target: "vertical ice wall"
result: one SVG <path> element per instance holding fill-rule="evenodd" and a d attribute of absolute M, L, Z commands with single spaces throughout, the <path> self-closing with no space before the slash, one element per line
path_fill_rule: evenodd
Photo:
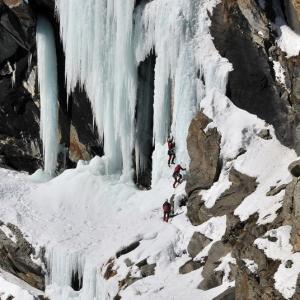
<path fill-rule="evenodd" d="M 135 0 L 88 0 L 84 1 L 76 0 L 56 0 L 56 8 L 60 19 L 62 39 L 66 56 L 66 68 L 67 88 L 69 93 L 73 90 L 78 82 L 85 88 L 92 104 L 94 115 L 100 134 L 104 139 L 104 150 L 107 160 L 106 172 L 110 173 L 123 170 L 123 174 L 130 175 L 131 169 L 132 154 L 135 138 L 134 118 L 136 102 L 137 78 L 137 67 L 150 53 L 155 48 L 156 54 L 153 129 L 153 141 L 159 149 L 166 141 L 172 120 L 172 134 L 176 137 L 178 160 L 187 165 L 189 159 L 186 147 L 186 137 L 189 124 L 197 109 L 196 85 L 195 81 L 197 72 L 194 56 L 193 39 L 195 35 L 197 24 L 195 17 L 200 0 L 157 0 L 141 4 L 134 10 Z M 137 163 L 142 166 L 142 157 L 137 157 Z M 170 99 L 170 87 L 173 91 L 174 99 Z M 154 169 L 161 169 L 154 160 Z M 154 177 L 159 178 L 159 174 L 155 173 Z M 174 83 L 171 88 L 170 82 Z"/>
<path fill-rule="evenodd" d="M 155 150 L 153 156 L 153 184 L 159 179 L 162 173 L 161 156 L 166 155 L 164 146 L 171 126 L 171 134 L 175 137 L 177 161 L 187 166 L 189 163 L 189 158 L 187 150 L 186 139 L 190 122 L 197 110 L 197 65 L 195 59 L 195 40 L 198 26 L 197 17 L 199 9 L 200 0 L 156 0 L 148 3 L 137 8 L 134 17 L 135 21 L 134 36 L 136 60 L 138 63 L 144 60 L 153 47 L 157 56 L 155 70 L 154 113 L 154 118 L 153 132 L 155 143 Z"/>
<path fill-rule="evenodd" d="M 44 168 L 45 172 L 52 176 L 55 172 L 57 162 L 58 144 L 58 139 L 57 134 L 58 128 L 58 104 L 57 99 L 58 95 L 57 74 L 57 60 L 56 55 L 55 40 L 52 26 L 46 18 L 39 16 L 37 22 L 37 30 L 36 34 L 38 62 L 38 75 L 40 92 L 41 106 L 41 119 L 40 123 L 41 131 L 41 137 L 43 142 L 44 160 Z"/>
<path fill-rule="evenodd" d="M 131 175 L 132 155 L 134 132 L 134 118 L 136 98 L 136 65 L 132 43 L 133 12 L 135 0 L 56 0 L 56 7 L 61 25 L 61 35 L 66 56 L 66 74 L 68 94 L 72 91 L 78 82 L 85 88 L 93 107 L 94 117 L 100 132 L 100 136 L 104 137 L 104 152 L 107 158 L 106 172 L 111 173 L 122 171 L 125 176 Z"/>

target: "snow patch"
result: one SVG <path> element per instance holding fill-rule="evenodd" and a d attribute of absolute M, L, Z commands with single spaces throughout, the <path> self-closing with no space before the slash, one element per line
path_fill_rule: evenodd
<path fill-rule="evenodd" d="M 230 264 L 232 265 L 236 264 L 236 259 L 232 257 L 231 253 L 228 253 L 228 254 L 220 259 L 220 264 L 216 269 L 215 267 L 215 271 L 223 272 L 224 274 L 222 282 L 225 283 L 229 283 L 230 281 L 230 277 L 231 269 Z"/>
<path fill-rule="evenodd" d="M 258 269 L 258 265 L 252 260 L 247 259 L 243 259 L 243 262 L 244 260 L 246 266 L 250 271 L 250 272 L 255 274 L 256 273 Z"/>
<path fill-rule="evenodd" d="M 273 62 L 273 66 L 275 74 L 276 80 L 286 88 L 285 77 L 285 71 L 283 67 L 281 66 L 280 62 L 274 61 Z"/>
<path fill-rule="evenodd" d="M 17 239 L 14 233 L 5 225 L 1 225 L 0 228 L 5 234 L 7 237 L 7 238 L 11 240 L 15 243 L 17 242 Z"/>
<path fill-rule="evenodd" d="M 274 276 L 275 282 L 275 288 L 282 294 L 285 299 L 290 299 L 294 295 L 297 281 L 298 275 L 300 271 L 300 253 L 294 253 L 292 246 L 290 243 L 291 226 L 286 225 L 269 231 L 265 234 L 263 238 L 259 238 L 255 240 L 254 244 L 260 249 L 264 251 L 267 257 L 273 260 L 280 260 L 281 262 L 280 266 Z"/>

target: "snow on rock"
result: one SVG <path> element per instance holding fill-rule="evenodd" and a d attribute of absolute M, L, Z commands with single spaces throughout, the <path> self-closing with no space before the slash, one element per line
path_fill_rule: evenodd
<path fill-rule="evenodd" d="M 237 159 L 234 165 L 238 171 L 257 178 L 258 186 L 255 192 L 248 196 L 235 211 L 235 215 L 239 216 L 242 222 L 246 220 L 257 211 L 259 215 L 258 224 L 265 224 L 271 222 L 276 218 L 278 209 L 282 207 L 282 203 L 284 195 L 284 191 L 274 196 L 265 196 L 271 186 L 276 186 L 280 184 L 285 184 L 290 182 L 292 178 L 287 168 L 288 165 L 297 158 L 296 153 L 292 150 L 281 145 L 277 139 L 265 140 L 254 136 L 247 149 L 247 153 Z M 271 127 L 272 136 L 274 136 L 274 129 Z"/>
<path fill-rule="evenodd" d="M 229 280 L 231 269 L 230 264 L 236 264 L 236 259 L 232 257 L 231 253 L 229 253 L 224 257 L 222 257 L 220 261 L 220 265 L 216 268 L 215 267 L 215 271 L 219 271 L 224 273 L 223 279 L 223 283 L 227 282 L 228 283 L 230 282 L 230 278 Z"/>
<path fill-rule="evenodd" d="M 280 62 L 274 61 L 273 62 L 273 67 L 275 74 L 276 80 L 286 88 L 285 77 L 285 71 L 283 67 L 281 66 Z"/>
<path fill-rule="evenodd" d="M 287 58 L 299 55 L 300 49 L 300 36 L 295 32 L 284 22 L 282 18 L 278 17 L 277 19 L 276 17 L 276 26 L 278 35 L 279 35 L 277 39 L 277 43 L 281 50 L 287 53 Z"/>
<path fill-rule="evenodd" d="M 5 225 L 1 225 L 0 228 L 5 234 L 6 235 L 8 239 L 10 239 L 15 243 L 17 242 L 15 234 Z"/>
<path fill-rule="evenodd" d="M 250 271 L 252 273 L 256 273 L 258 268 L 258 265 L 252 260 L 247 259 L 243 259 L 243 262 L 244 260 L 246 266 Z"/>
<path fill-rule="evenodd" d="M 226 88 L 228 75 L 232 68 L 231 64 L 225 59 L 221 57 L 215 48 L 210 34 L 207 28 L 210 24 L 205 15 L 200 13 L 198 17 L 201 25 L 198 29 L 196 51 L 197 55 L 196 60 L 200 66 L 200 77 L 205 77 L 205 85 L 197 84 L 197 94 L 204 96 L 199 103 L 200 107 L 203 111 L 213 122 L 212 126 L 216 126 L 222 137 L 221 144 L 221 157 L 225 163 L 219 182 L 214 185 L 210 190 L 201 192 L 208 207 L 212 206 L 220 195 L 229 185 L 228 178 L 226 175 L 227 162 L 235 161 L 229 167 L 232 166 L 238 171 L 249 176 L 257 178 L 258 186 L 256 191 L 247 197 L 235 211 L 235 215 L 239 216 L 241 221 L 245 221 L 252 215 L 258 211 L 259 217 L 258 223 L 262 224 L 271 222 L 275 219 L 277 210 L 282 206 L 283 192 L 273 197 L 267 197 L 266 194 L 271 186 L 276 186 L 280 182 L 281 184 L 291 182 L 291 176 L 286 167 L 297 158 L 295 151 L 281 145 L 275 135 L 274 128 L 263 121 L 256 116 L 238 108 L 226 96 Z M 259 131 L 266 128 L 269 129 L 272 139 L 267 141 L 260 138 L 256 135 Z M 239 156 L 241 149 L 247 150 L 245 154 Z"/>
<path fill-rule="evenodd" d="M 200 261 L 205 257 L 207 256 L 213 244 L 221 239 L 225 233 L 226 229 L 226 216 L 221 216 L 223 217 L 214 217 L 202 224 L 194 227 L 196 232 L 197 231 L 201 233 L 213 241 L 205 247 L 195 258 L 196 261 Z"/>
<path fill-rule="evenodd" d="M 228 169 L 224 168 L 221 173 L 218 181 L 213 184 L 211 188 L 207 190 L 203 190 L 199 193 L 202 197 L 202 200 L 205 201 L 205 206 L 208 208 L 212 208 L 215 204 L 218 199 L 222 194 L 224 192 L 229 189 L 232 183 L 229 180 L 229 174 Z"/>
<path fill-rule="evenodd" d="M 31 182 L 36 178 L 41 182 L 44 176 L 39 172 L 31 178 L 13 172 L 0 170 L 4 177 L 0 182 L 0 219 L 16 223 L 29 235 L 28 239 L 35 246 L 45 246 L 50 271 L 46 293 L 51 299 L 66 300 L 111 299 L 119 292 L 123 299 L 212 299 L 234 283 L 229 283 L 226 276 L 223 285 L 205 292 L 197 288 L 201 280 L 201 268 L 185 275 L 178 274 L 179 267 L 190 259 L 185 252 L 192 235 L 196 230 L 213 240 L 195 259 L 200 260 L 207 255 L 212 244 L 222 238 L 226 229 L 226 216 L 212 218 L 203 224 L 195 227 L 187 220 L 185 208 L 175 207 L 175 217 L 167 224 L 162 221 L 162 203 L 174 193 L 172 174 L 173 168 L 169 169 L 166 162 L 166 140 L 169 127 L 176 140 L 178 160 L 188 165 L 186 138 L 189 124 L 197 110 L 202 110 L 213 121 L 211 126 L 216 126 L 222 137 L 221 156 L 225 163 L 219 181 L 209 190 L 202 194 L 208 207 L 212 207 L 219 197 L 230 185 L 227 167 L 234 167 L 240 172 L 257 178 L 258 189 L 245 199 L 235 212 L 243 222 L 254 213 L 259 212 L 259 223 L 272 222 L 282 204 L 283 192 L 271 197 L 265 196 L 271 186 L 286 183 L 292 178 L 286 168 L 296 157 L 294 151 L 282 146 L 276 139 L 273 127 L 266 125 L 264 121 L 234 106 L 226 96 L 227 79 L 232 67 L 228 61 L 220 56 L 214 46 L 209 30 L 211 23 L 208 13 L 221 1 L 154 0 L 133 10 L 135 1 L 111 0 L 85 0 L 55 0 L 61 26 L 61 34 L 66 55 L 66 73 L 68 93 L 72 92 L 78 82 L 85 88 L 90 99 L 100 136 L 104 136 L 104 158 L 96 157 L 89 162 L 80 161 L 75 169 L 67 170 L 61 175 L 46 183 Z M 154 48 L 157 56 L 155 71 L 154 114 L 154 141 L 152 190 L 142 192 L 136 188 L 132 181 L 131 158 L 135 133 L 134 124 L 137 79 L 136 68 Z M 137 267 L 129 267 L 123 262 L 127 258 L 134 263 L 146 259 L 148 264 L 155 264 L 155 274 L 138 280 L 124 290 L 119 291 L 119 282 L 131 272 L 131 276 L 141 276 Z M 118 252 L 135 242 L 139 242 L 136 248 L 115 260 L 113 270 L 118 273 L 107 280 L 103 279 L 103 268 Z M 78 292 L 71 288 L 74 272 L 82 279 L 82 289 Z M 267 141 L 255 135 L 263 128 L 269 129 L 273 138 Z M 228 264 L 233 261 L 230 255 L 221 260 L 220 270 L 228 272 Z M 175 191 L 175 204 L 185 195 L 183 183 Z M 248 150 L 239 157 L 241 149 Z"/>
<path fill-rule="evenodd" d="M 297 280 L 300 269 L 300 253 L 293 253 L 293 248 L 289 241 L 291 232 L 291 226 L 282 226 L 280 227 L 269 231 L 265 234 L 263 238 L 259 238 L 255 240 L 255 245 L 260 249 L 264 251 L 267 257 L 276 260 L 280 260 L 281 262 L 280 266 L 274 276 L 275 282 L 275 288 L 283 295 L 285 299 L 290 299 L 294 294 Z"/>
<path fill-rule="evenodd" d="M 30 286 L 23 281 L 7 272 L 4 271 L 0 269 L 0 298 L 3 299 L 8 299 L 9 296 L 13 297 L 13 299 L 18 300 L 32 300 L 37 299 L 35 298 L 44 294 L 40 291 L 35 289 Z"/>

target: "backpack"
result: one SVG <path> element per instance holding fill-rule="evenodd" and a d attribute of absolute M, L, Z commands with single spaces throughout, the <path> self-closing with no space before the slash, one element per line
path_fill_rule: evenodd
<path fill-rule="evenodd" d="M 174 173 L 180 173 L 181 167 L 182 166 L 178 165 L 175 167 Z"/>
<path fill-rule="evenodd" d="M 163 204 L 163 208 L 164 212 L 170 212 L 171 208 L 171 207 L 170 203 L 166 202 Z"/>

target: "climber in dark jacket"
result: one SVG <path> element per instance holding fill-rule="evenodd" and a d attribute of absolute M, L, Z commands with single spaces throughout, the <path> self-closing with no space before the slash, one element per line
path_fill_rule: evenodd
<path fill-rule="evenodd" d="M 168 200 L 167 198 L 163 205 L 163 210 L 164 214 L 163 217 L 163 221 L 168 222 L 170 215 L 171 209 L 171 205 L 168 201 Z"/>
<path fill-rule="evenodd" d="M 175 150 L 175 144 L 174 137 L 170 137 L 168 140 L 168 153 L 169 157 L 168 161 L 168 165 L 170 168 L 170 164 L 175 164 L 175 157 L 176 159 Z"/>
<path fill-rule="evenodd" d="M 182 176 L 180 172 L 181 170 L 185 171 L 187 169 L 183 168 L 182 167 L 179 163 L 175 168 L 174 171 L 173 176 L 174 180 L 175 180 L 173 184 L 173 188 L 175 188 L 177 183 L 179 183 L 179 185 L 182 181 Z"/>

